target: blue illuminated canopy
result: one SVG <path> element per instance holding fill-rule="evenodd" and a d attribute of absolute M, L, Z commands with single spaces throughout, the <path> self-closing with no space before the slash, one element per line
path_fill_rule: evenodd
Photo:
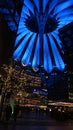
<path fill-rule="evenodd" d="M 18 28 L 17 35 L 14 48 L 15 47 L 13 55 L 13 58 L 17 59 L 23 63 L 24 64 L 29 65 L 29 64 L 33 67 L 37 68 L 40 66 L 44 68 L 44 70 L 48 72 L 49 73 L 55 68 L 56 68 L 61 71 L 63 71 L 65 67 L 65 64 L 63 58 L 63 54 L 61 41 L 59 37 L 59 29 L 60 29 L 70 23 L 73 22 L 73 0 L 34 0 L 24 0 L 23 6 L 22 8 L 20 20 Z"/>

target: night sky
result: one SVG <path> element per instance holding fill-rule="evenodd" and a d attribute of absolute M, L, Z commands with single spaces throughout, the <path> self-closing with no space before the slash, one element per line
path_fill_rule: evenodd
<path fill-rule="evenodd" d="M 13 40 L 14 40 L 12 35 L 14 34 L 12 33 L 11 32 L 8 26 L 7 25 L 7 24 L 4 20 L 1 14 L 0 15 L 0 65 L 3 63 L 8 63 L 9 58 L 11 58 L 13 51 L 12 53 L 13 49 L 14 44 L 13 46 L 14 42 Z"/>

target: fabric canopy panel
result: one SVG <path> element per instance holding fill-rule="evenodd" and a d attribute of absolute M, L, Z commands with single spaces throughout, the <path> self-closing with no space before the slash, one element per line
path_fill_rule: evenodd
<path fill-rule="evenodd" d="M 55 68 L 56 68 L 61 71 L 63 71 L 65 67 L 65 64 L 63 60 L 63 54 L 64 52 L 62 50 L 62 42 L 59 37 L 59 29 L 60 29 L 73 21 L 73 0 L 24 0 L 19 24 L 18 28 L 17 35 L 14 48 L 15 47 L 13 55 L 13 58 L 17 59 L 23 63 L 23 64 L 30 65 L 35 68 L 38 68 L 39 66 L 43 67 L 49 74 Z"/>

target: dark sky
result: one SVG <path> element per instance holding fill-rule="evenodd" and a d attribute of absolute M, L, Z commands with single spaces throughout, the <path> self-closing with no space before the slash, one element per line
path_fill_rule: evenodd
<path fill-rule="evenodd" d="M 12 36 L 13 34 L 10 30 L 7 24 L 4 20 L 1 14 L 0 15 L 0 64 L 4 62 L 8 62 L 9 57 L 11 57 L 12 56 L 13 46 L 14 43 L 13 42 Z"/>

